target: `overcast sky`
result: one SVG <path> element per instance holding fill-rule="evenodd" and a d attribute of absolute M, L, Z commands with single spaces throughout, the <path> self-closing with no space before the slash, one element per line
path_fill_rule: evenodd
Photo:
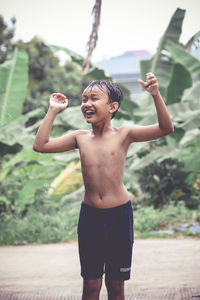
<path fill-rule="evenodd" d="M 146 49 L 153 54 L 156 50 L 160 38 L 169 22 L 170 18 L 177 8 L 187 9 L 183 25 L 183 32 L 181 36 L 181 42 L 185 43 L 190 37 L 200 29 L 200 0 L 153 0 L 149 1 L 145 0 L 102 0 L 102 4 L 101 21 L 97 46 L 93 54 L 93 61 L 101 60 L 102 58 L 119 55 L 128 50 L 133 50 Z M 90 0 L 0 0 L 1 13 L 7 21 L 14 15 L 17 19 L 17 24 L 16 37 L 28 42 L 34 36 L 40 36 L 45 42 L 62 46 L 72 49 L 82 55 L 86 54 L 85 48 L 91 31 L 93 18 L 91 13 L 95 0 Z"/>

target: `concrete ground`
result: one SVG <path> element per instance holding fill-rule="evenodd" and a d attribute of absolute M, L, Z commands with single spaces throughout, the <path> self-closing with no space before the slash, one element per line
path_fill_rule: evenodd
<path fill-rule="evenodd" d="M 0 300 L 51 299 L 80 299 L 82 288 L 82 279 L 80 275 L 80 269 L 78 253 L 78 246 L 76 242 L 71 243 L 57 244 L 14 246 L 0 246 Z M 185 239 L 158 239 L 136 240 L 134 246 L 131 280 L 126 282 L 126 299 L 135 299 L 139 300 L 148 299 L 172 299 L 176 300 L 183 299 L 191 299 L 195 300 L 200 299 L 200 240 L 187 238 Z M 104 284 L 101 293 L 101 299 L 106 299 L 106 290 Z"/>

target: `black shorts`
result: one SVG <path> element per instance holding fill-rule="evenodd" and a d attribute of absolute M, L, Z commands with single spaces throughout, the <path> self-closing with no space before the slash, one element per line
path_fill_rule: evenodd
<path fill-rule="evenodd" d="M 116 207 L 105 209 L 101 209 L 92 207 L 83 202 L 82 202 L 79 219 L 78 228 L 78 232 L 79 254 L 81 266 L 81 276 L 86 280 L 93 280 L 103 276 L 104 272 L 108 278 L 115 280 L 126 280 L 130 279 L 131 263 L 132 259 L 133 235 L 133 213 L 130 200 L 127 203 Z"/>

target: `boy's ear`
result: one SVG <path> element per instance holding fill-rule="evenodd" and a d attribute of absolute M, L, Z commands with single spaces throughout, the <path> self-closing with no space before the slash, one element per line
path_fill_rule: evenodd
<path fill-rule="evenodd" d="M 117 102 L 113 102 L 111 103 L 110 104 L 110 113 L 114 113 L 119 107 L 119 103 Z"/>

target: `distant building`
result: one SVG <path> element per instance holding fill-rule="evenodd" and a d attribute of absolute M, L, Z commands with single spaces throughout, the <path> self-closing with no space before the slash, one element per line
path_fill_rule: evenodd
<path fill-rule="evenodd" d="M 127 87 L 130 90 L 132 99 L 136 99 L 140 91 L 140 86 L 137 82 L 137 81 L 140 77 L 140 60 L 144 60 L 149 59 L 153 56 L 146 50 L 135 50 L 131 51 L 127 51 L 121 55 L 119 56 L 109 58 L 111 59 L 100 61 L 95 64 L 105 70 L 105 72 L 113 77 L 117 82 L 121 83 Z"/>
<path fill-rule="evenodd" d="M 190 50 L 190 53 L 197 58 L 200 59 L 200 47 L 195 49 Z"/>
<path fill-rule="evenodd" d="M 131 51 L 127 51 L 121 55 L 119 56 L 111 57 L 110 59 L 101 61 L 95 64 L 105 70 L 105 72 L 113 77 L 117 82 L 121 83 L 127 87 L 130 90 L 132 99 L 136 99 L 141 89 L 140 85 L 136 82 L 140 77 L 140 60 L 144 60 L 149 59 L 153 56 L 146 50 L 135 50 Z M 197 58 L 200 59 L 200 48 L 190 50 L 190 53 Z"/>

